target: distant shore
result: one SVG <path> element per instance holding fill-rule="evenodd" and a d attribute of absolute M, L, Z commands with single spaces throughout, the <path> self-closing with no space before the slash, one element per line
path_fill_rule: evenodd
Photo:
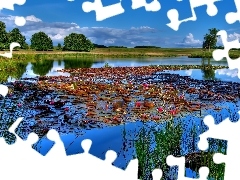
<path fill-rule="evenodd" d="M 36 56 L 43 55 L 45 59 L 46 58 L 68 57 L 91 58 L 102 58 L 106 57 L 113 58 L 130 58 L 163 57 L 173 57 L 186 56 L 190 58 L 212 58 L 212 51 L 204 51 L 203 49 L 191 48 L 97 48 L 89 52 L 66 51 L 57 50 L 47 51 L 20 50 L 16 51 L 13 52 L 13 59 L 24 59 L 33 58 Z M 232 58 L 238 58 L 240 55 L 240 51 L 236 50 L 234 52 L 234 50 L 229 53 L 231 59 Z M 6 51 L 0 51 L 0 53 L 4 53 Z M 3 57 L 0 58 L 3 59 Z"/>

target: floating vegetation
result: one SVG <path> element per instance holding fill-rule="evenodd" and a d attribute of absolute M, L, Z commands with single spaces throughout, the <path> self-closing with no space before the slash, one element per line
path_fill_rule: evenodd
<path fill-rule="evenodd" d="M 226 107 L 219 105 L 223 102 L 235 102 L 239 101 L 239 97 L 240 83 L 226 82 L 214 80 L 194 80 L 187 76 L 182 76 L 175 74 L 170 74 L 163 71 L 168 70 L 195 69 L 213 70 L 228 67 L 207 65 L 203 66 L 192 65 L 186 66 L 159 66 L 129 67 L 116 67 L 88 68 L 89 64 L 85 63 L 85 68 L 79 68 L 71 69 L 70 67 L 75 65 L 68 64 L 70 69 L 61 70 L 61 72 L 68 72 L 71 76 L 58 76 L 56 77 L 42 76 L 34 78 L 24 78 L 15 82 L 5 83 L 9 88 L 9 93 L 6 98 L 0 100 L 0 105 L 2 105 L 1 118 L 3 123 L 0 132 L 5 132 L 17 116 L 23 116 L 24 120 L 17 129 L 19 136 L 25 139 L 30 132 L 35 132 L 41 137 L 45 136 L 49 129 L 55 129 L 61 134 L 73 133 L 78 134 L 82 130 L 101 128 L 123 124 L 130 122 L 141 121 L 145 123 L 153 122 L 159 126 L 159 128 L 148 130 L 141 130 L 135 143 L 136 153 L 139 160 L 139 177 L 143 179 L 150 179 L 152 169 L 159 167 L 165 171 L 169 170 L 169 167 L 162 163 L 166 157 L 170 154 L 177 156 L 182 155 L 180 147 L 181 138 L 184 130 L 181 123 L 175 124 L 175 119 L 180 119 L 189 115 L 199 117 L 203 117 L 209 109 L 219 111 Z M 198 167 L 207 163 L 211 166 L 214 171 L 221 171 L 224 166 L 215 166 L 205 159 L 211 157 L 213 152 L 201 153 L 192 148 L 192 152 L 184 155 L 187 159 L 186 166 L 197 171 Z M 35 63 L 44 64 L 48 70 L 51 66 L 44 60 L 39 60 Z M 44 74 L 47 70 L 43 70 L 33 69 L 40 74 Z M 195 141 L 189 146 L 194 147 Z M 9 138 L 9 143 L 15 140 Z M 222 178 L 218 173 L 217 179 Z M 6 136 L 6 134 L 2 133 L 1 136 Z M 152 142 L 156 144 L 152 147 Z M 164 175 L 166 178 L 169 174 Z"/>

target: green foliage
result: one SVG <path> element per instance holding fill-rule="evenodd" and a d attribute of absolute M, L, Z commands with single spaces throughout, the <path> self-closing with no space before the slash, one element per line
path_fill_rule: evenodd
<path fill-rule="evenodd" d="M 16 28 L 12 29 L 9 33 L 9 43 L 13 42 L 17 42 L 22 46 L 19 48 L 23 49 L 27 49 L 27 45 L 28 46 L 25 41 L 26 41 L 26 40 L 25 36 L 23 36 L 18 28 Z"/>
<path fill-rule="evenodd" d="M 65 37 L 64 40 L 64 48 L 62 49 L 69 51 L 84 51 L 82 52 L 86 51 L 88 52 L 94 49 L 94 46 L 90 40 L 86 38 L 83 34 L 71 33 L 71 34 Z"/>
<path fill-rule="evenodd" d="M 26 69 L 28 62 L 20 60 L 18 61 L 13 61 L 10 59 L 5 59 L 3 60 L 5 61 L 1 60 L 0 67 L 0 81 L 1 83 L 6 82 L 9 77 L 10 77 L 18 79 L 21 77 L 26 70 Z"/>
<path fill-rule="evenodd" d="M 46 51 L 52 49 L 53 49 L 53 43 L 50 37 L 45 33 L 40 31 L 40 32 L 33 34 L 31 40 L 30 39 L 31 43 L 31 48 L 36 50 L 39 51 Z"/>
<path fill-rule="evenodd" d="M 57 48 L 57 50 L 61 50 L 62 48 L 61 43 L 58 43 Z"/>
<path fill-rule="evenodd" d="M 139 175 L 138 173 L 140 179 L 148 179 L 153 169 L 157 168 L 161 168 L 163 171 L 163 179 L 166 179 L 168 171 L 169 171 L 169 167 L 165 162 L 167 156 L 171 154 L 175 156 L 179 156 L 180 154 L 180 149 L 182 133 L 182 125 L 180 124 L 174 125 L 174 123 L 171 119 L 170 121 L 167 121 L 165 125 L 163 124 L 163 128 L 157 131 L 152 129 L 153 130 L 147 131 L 144 126 L 141 130 L 140 130 L 138 138 L 135 143 L 135 147 L 137 156 L 139 163 Z M 151 148 L 151 141 L 153 138 L 156 144 L 154 148 Z M 151 134 L 152 131 L 152 136 Z"/>
<path fill-rule="evenodd" d="M 218 37 L 217 34 L 219 31 L 218 29 L 214 28 L 210 29 L 209 28 L 209 33 L 205 34 L 203 43 L 202 48 L 205 49 L 209 49 L 210 52 L 210 49 L 214 49 L 216 48 L 217 38 Z"/>
<path fill-rule="evenodd" d="M 94 47 L 97 48 L 108 48 L 108 47 L 104 45 L 100 45 L 96 44 L 93 43 Z"/>
<path fill-rule="evenodd" d="M 9 48 L 9 37 L 7 32 L 6 31 L 6 27 L 5 23 L 0 21 L 0 50 L 5 50 L 3 49 Z"/>

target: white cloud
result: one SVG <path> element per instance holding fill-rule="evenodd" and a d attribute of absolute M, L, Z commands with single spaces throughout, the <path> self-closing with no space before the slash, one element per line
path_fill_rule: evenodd
<path fill-rule="evenodd" d="M 38 18 L 33 15 L 25 17 L 27 21 L 24 27 L 18 27 L 22 33 L 26 38 L 26 40 L 29 44 L 32 34 L 41 31 L 45 32 L 48 36 L 52 38 L 54 44 L 63 43 L 64 37 L 68 35 L 73 32 L 75 33 L 79 33 L 83 34 L 87 37 L 93 42 L 97 44 L 101 44 L 106 45 L 110 44 L 113 45 L 120 45 L 130 47 L 140 45 L 164 46 L 166 41 L 166 37 L 159 37 L 158 33 L 159 31 L 153 28 L 146 26 L 136 27 L 132 27 L 129 29 L 121 29 L 105 27 L 81 27 L 77 24 L 73 22 L 69 23 L 65 22 L 57 22 L 51 23 L 45 22 Z M 10 30 L 16 26 L 14 22 L 15 17 L 10 15 L 5 15 L 0 13 L 0 21 L 5 22 L 8 30 Z"/>
<path fill-rule="evenodd" d="M 228 34 L 228 41 L 232 41 L 238 39 L 240 42 L 240 34 L 239 34 L 235 32 L 234 33 Z M 222 40 L 221 37 L 218 37 L 217 45 L 219 46 L 223 46 Z"/>
<path fill-rule="evenodd" d="M 108 39 L 103 42 L 106 44 L 114 44 L 115 43 L 115 39 Z"/>
<path fill-rule="evenodd" d="M 219 69 L 214 71 L 220 75 L 225 75 L 229 76 L 233 78 L 233 77 L 237 77 L 238 75 L 238 69 L 231 69 L 233 70 L 227 69 Z"/>
<path fill-rule="evenodd" d="M 37 18 L 33 15 L 29 16 L 27 16 L 25 17 L 26 21 L 37 22 L 42 22 L 42 20 L 38 18 Z"/>
<path fill-rule="evenodd" d="M 190 47 L 201 47 L 202 45 L 202 41 L 196 39 L 195 40 L 193 35 L 194 34 L 190 33 L 180 42 L 178 43 L 174 43 L 179 46 Z"/>

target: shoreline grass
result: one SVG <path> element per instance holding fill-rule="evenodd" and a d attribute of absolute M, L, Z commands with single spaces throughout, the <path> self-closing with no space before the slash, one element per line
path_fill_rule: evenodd
<path fill-rule="evenodd" d="M 152 58 L 156 57 L 163 58 L 186 56 L 189 58 L 212 58 L 212 54 L 213 50 L 209 51 L 204 51 L 203 49 L 199 48 L 143 48 L 139 49 L 133 48 L 97 48 L 89 52 L 67 51 L 56 50 L 48 51 L 21 50 L 15 50 L 13 53 L 13 58 L 11 59 L 18 59 L 16 60 L 23 59 L 21 60 L 30 59 L 39 59 L 46 58 L 44 59 L 59 58 L 71 57 L 84 58 Z M 236 50 L 231 50 L 229 54 L 230 58 L 235 59 L 239 57 L 240 55 L 240 51 Z M 7 59 L 1 56 L 0 56 L 0 59 Z M 3 53 L 7 51 L 5 51 L 0 51 L 0 53 Z M 37 56 L 42 56 L 41 58 Z"/>

